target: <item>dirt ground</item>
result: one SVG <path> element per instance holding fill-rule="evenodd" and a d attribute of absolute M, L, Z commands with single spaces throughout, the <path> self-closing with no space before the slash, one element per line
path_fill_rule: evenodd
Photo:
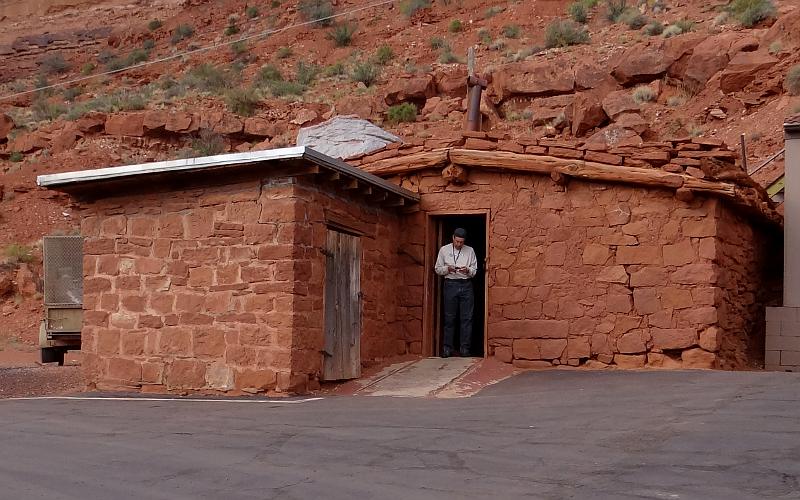
<path fill-rule="evenodd" d="M 72 393 L 82 391 L 84 387 L 80 366 L 80 355 L 76 353 L 67 353 L 64 367 L 53 364 L 42 365 L 39 361 L 39 354 L 38 349 L 32 349 L 27 346 L 20 349 L 7 345 L 0 350 L 0 399 L 5 398 L 56 395 Z"/>

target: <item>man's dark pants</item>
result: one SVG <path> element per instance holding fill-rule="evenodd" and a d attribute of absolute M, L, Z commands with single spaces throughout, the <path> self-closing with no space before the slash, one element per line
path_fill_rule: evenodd
<path fill-rule="evenodd" d="M 474 303 L 474 294 L 471 280 L 444 279 L 444 349 L 443 354 L 450 355 L 453 351 L 456 318 L 460 317 L 460 350 L 462 354 L 469 355 L 472 332 L 472 322 Z"/>

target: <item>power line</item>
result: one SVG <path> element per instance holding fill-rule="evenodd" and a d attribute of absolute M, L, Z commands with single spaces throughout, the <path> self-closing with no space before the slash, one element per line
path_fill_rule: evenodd
<path fill-rule="evenodd" d="M 381 1 L 347 11 L 333 14 L 322 18 L 298 23 L 275 29 L 270 29 L 265 31 L 210 45 L 163 57 L 155 60 L 142 62 L 122 69 L 106 71 L 101 73 L 91 75 L 15 93 L 0 97 L 0 101 L 45 90 L 66 86 L 104 76 L 121 73 L 132 70 L 212 50 L 255 38 L 279 33 L 300 27 L 306 26 L 349 15 L 366 10 L 397 2 L 399 0 L 381 0 Z"/>

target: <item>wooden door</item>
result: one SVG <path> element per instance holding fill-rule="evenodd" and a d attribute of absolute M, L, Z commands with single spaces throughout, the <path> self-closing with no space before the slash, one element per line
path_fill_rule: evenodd
<path fill-rule="evenodd" d="M 325 292 L 325 335 L 323 380 L 339 380 L 357 378 L 361 375 L 360 354 L 361 314 L 360 270 L 361 254 L 361 243 L 359 237 L 331 229 L 327 233 Z"/>

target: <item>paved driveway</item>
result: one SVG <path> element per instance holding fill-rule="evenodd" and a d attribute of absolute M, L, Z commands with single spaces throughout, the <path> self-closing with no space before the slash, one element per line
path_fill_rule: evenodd
<path fill-rule="evenodd" d="M 800 375 L 779 373 L 550 371 L 526 373 L 489 388 L 473 398 L 444 400 L 371 397 L 336 397 L 294 404 L 163 401 L 0 401 L 0 498 L 72 498 L 79 499 L 142 498 L 185 499 L 344 498 L 680 498 L 724 499 L 747 498 L 800 498 Z"/>

